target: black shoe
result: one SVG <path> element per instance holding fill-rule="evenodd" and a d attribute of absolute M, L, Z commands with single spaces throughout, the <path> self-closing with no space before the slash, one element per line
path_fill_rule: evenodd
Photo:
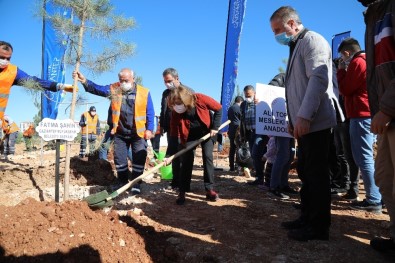
<path fill-rule="evenodd" d="M 286 195 L 280 191 L 278 190 L 269 190 L 268 194 L 269 193 L 272 196 L 276 198 L 278 198 L 282 200 L 286 200 L 290 198 L 288 195 Z"/>
<path fill-rule="evenodd" d="M 353 202 L 350 206 L 351 209 L 357 210 L 361 210 L 370 212 L 378 214 L 381 214 L 382 210 L 382 207 L 381 202 L 377 203 L 370 203 L 365 199 L 362 201 L 357 201 Z"/>
<path fill-rule="evenodd" d="M 294 229 L 289 231 L 288 234 L 288 238 L 299 241 L 307 242 L 309 240 L 329 240 L 329 230 L 314 230 L 313 228 L 309 227 L 302 227 L 304 228 Z"/>
<path fill-rule="evenodd" d="M 137 195 L 141 193 L 140 185 L 138 184 L 136 184 L 136 185 L 132 187 L 131 192 L 132 190 L 132 195 Z"/>
<path fill-rule="evenodd" d="M 284 228 L 289 230 L 303 228 L 306 224 L 304 220 L 300 218 L 297 219 L 292 221 L 281 222 L 281 226 Z"/>
<path fill-rule="evenodd" d="M 390 250 L 391 250 L 395 251 L 395 242 L 393 238 L 388 238 L 390 239 L 385 238 L 375 237 L 370 242 L 370 246 L 374 249 L 383 252 Z"/>
<path fill-rule="evenodd" d="M 348 201 L 358 201 L 358 196 L 355 192 L 351 192 L 349 190 L 344 196 L 343 194 L 342 198 Z"/>
<path fill-rule="evenodd" d="M 214 202 L 218 200 L 219 198 L 218 194 L 213 190 L 208 190 L 206 194 L 206 198 L 208 201 L 212 201 Z"/>
<path fill-rule="evenodd" d="M 292 206 L 296 209 L 301 209 L 302 207 L 301 203 L 293 203 Z"/>
<path fill-rule="evenodd" d="M 340 196 L 346 193 L 347 192 L 346 189 L 340 188 L 332 188 L 331 191 L 331 196 Z"/>
<path fill-rule="evenodd" d="M 179 205 L 183 205 L 185 202 L 185 192 L 180 192 L 176 200 L 176 204 Z"/>
<path fill-rule="evenodd" d="M 246 183 L 249 185 L 255 186 L 259 185 L 263 185 L 264 183 L 262 179 L 257 179 L 251 182 Z"/>
<path fill-rule="evenodd" d="M 298 191 L 294 189 L 289 186 L 286 186 L 280 189 L 281 191 L 282 192 L 287 194 L 296 195 L 300 193 Z"/>

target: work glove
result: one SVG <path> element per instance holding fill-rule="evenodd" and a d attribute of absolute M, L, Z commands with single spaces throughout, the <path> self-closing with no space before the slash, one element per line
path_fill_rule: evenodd
<path fill-rule="evenodd" d="M 73 92 L 73 87 L 75 86 L 68 84 L 59 83 L 56 85 L 58 90 L 63 90 L 67 92 Z M 76 86 L 76 92 L 78 92 L 78 86 Z"/>

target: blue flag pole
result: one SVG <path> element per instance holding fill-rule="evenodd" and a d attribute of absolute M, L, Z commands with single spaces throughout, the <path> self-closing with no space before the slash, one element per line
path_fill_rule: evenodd
<path fill-rule="evenodd" d="M 222 87 L 221 92 L 222 116 L 222 124 L 227 120 L 227 114 L 228 110 L 232 103 L 232 99 L 234 95 L 238 70 L 238 58 L 240 39 L 245 12 L 246 4 L 247 0 L 230 0 L 229 5 L 227 27 L 226 39 L 225 44 L 225 50 L 223 70 Z M 227 131 L 227 126 L 222 131 Z"/>

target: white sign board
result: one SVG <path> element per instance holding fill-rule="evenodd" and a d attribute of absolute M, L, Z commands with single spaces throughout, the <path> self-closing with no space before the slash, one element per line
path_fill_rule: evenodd
<path fill-rule="evenodd" d="M 256 106 L 256 133 L 259 134 L 282 137 L 292 137 L 287 131 L 288 124 L 288 120 L 286 107 L 285 92 L 285 88 L 275 86 L 256 83 L 256 98 L 258 98 L 259 102 Z"/>
<path fill-rule="evenodd" d="M 80 131 L 80 126 L 70 119 L 62 120 L 55 120 L 47 118 L 44 118 L 39 124 L 36 128 L 36 130 L 41 138 L 46 141 L 55 140 L 57 139 L 69 141 L 73 141 L 74 139 Z"/>

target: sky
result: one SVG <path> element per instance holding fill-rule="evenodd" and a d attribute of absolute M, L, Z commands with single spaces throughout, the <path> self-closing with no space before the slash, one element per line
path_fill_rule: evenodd
<path fill-rule="evenodd" d="M 111 0 L 117 14 L 134 18 L 137 24 L 136 28 L 121 36 L 137 45 L 135 55 L 118 63 L 112 70 L 99 75 L 93 75 L 81 67 L 81 72 L 89 79 L 100 85 L 106 85 L 118 81 L 117 73 L 124 67 L 133 69 L 136 75 L 142 77 L 142 85 L 150 89 L 156 116 L 160 113 L 161 94 L 165 88 L 162 73 L 165 68 L 172 67 L 178 70 L 181 82 L 198 92 L 208 95 L 220 102 L 222 81 L 228 8 L 229 0 L 169 0 L 165 1 L 155 0 Z M 288 58 L 289 48 L 276 42 L 270 27 L 269 18 L 276 9 L 284 5 L 290 5 L 297 10 L 304 26 L 313 31 L 320 33 L 331 45 L 333 35 L 351 30 L 351 36 L 357 39 L 364 49 L 364 34 L 365 26 L 362 14 L 365 8 L 356 0 L 291 0 L 285 1 L 247 0 L 244 22 L 240 40 L 237 84 L 241 91 L 245 85 L 267 84 L 278 73 L 280 67 L 285 68 L 283 60 Z M 30 75 L 41 77 L 42 39 L 42 19 L 35 16 L 36 1 L 28 0 L 0 0 L 3 21 L 0 25 L 0 40 L 10 42 L 14 49 L 11 62 Z M 32 120 L 37 111 L 33 103 L 33 98 L 23 87 L 13 86 L 6 111 L 17 124 Z M 79 92 L 90 104 L 77 106 L 74 119 L 78 121 L 81 115 L 91 105 L 95 105 L 100 120 L 106 120 L 109 103 L 107 99 L 86 93 L 80 83 Z M 70 113 L 67 109 L 72 95 L 68 94 L 59 109 L 58 119 L 70 119 Z M 66 83 L 73 83 L 71 75 L 74 67 L 69 65 L 66 70 Z"/>

